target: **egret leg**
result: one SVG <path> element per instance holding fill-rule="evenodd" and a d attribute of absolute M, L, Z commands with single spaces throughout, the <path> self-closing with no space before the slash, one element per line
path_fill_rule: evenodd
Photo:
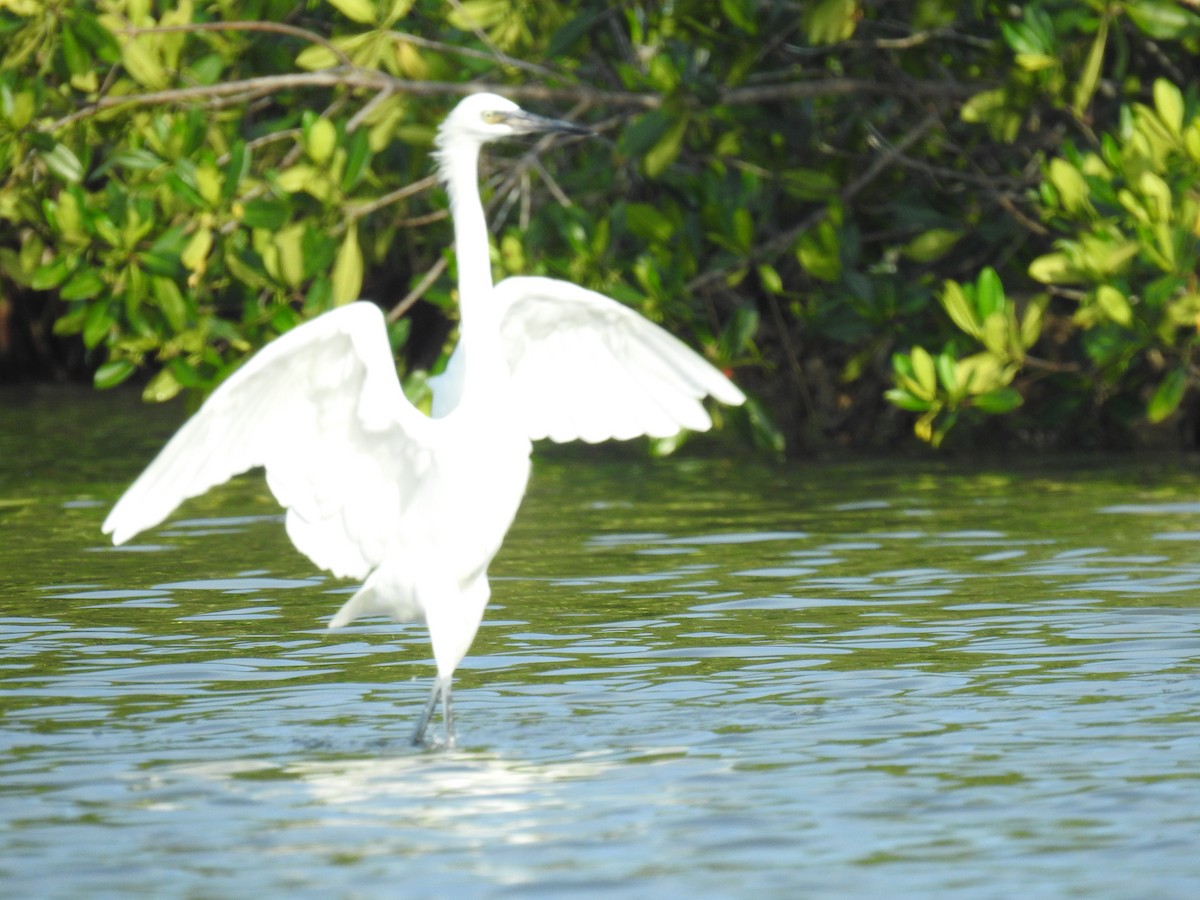
<path fill-rule="evenodd" d="M 445 745 L 447 749 L 455 747 L 456 740 L 453 719 L 451 680 L 450 676 L 438 676 L 435 680 L 428 700 L 413 735 L 412 743 L 417 746 L 422 746 L 425 742 L 425 733 L 440 700 L 443 708 L 445 731 Z"/>

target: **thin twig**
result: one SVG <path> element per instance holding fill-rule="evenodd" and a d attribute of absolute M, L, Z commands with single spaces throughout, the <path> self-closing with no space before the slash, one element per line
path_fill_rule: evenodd
<path fill-rule="evenodd" d="M 118 33 L 132 35 L 175 32 L 252 31 L 276 33 L 296 37 L 329 50 L 338 60 L 341 65 L 349 67 L 353 65 L 351 59 L 334 43 L 318 33 L 299 27 L 277 22 L 239 20 L 227 22 L 204 22 L 142 27 L 132 26 L 119 29 Z"/>
<path fill-rule="evenodd" d="M 388 322 L 395 322 L 404 315 L 415 302 L 423 296 L 428 289 L 442 274 L 448 266 L 447 259 L 443 254 L 435 263 L 422 277 L 419 281 L 400 302 L 387 313 L 386 318 Z"/>
<path fill-rule="evenodd" d="M 705 287 L 726 277 L 733 269 L 776 256 L 791 247 L 798 238 L 821 222 L 828 213 L 828 204 L 815 210 L 796 225 L 777 235 L 752 250 L 748 259 L 742 259 L 734 266 L 727 266 L 708 270 L 690 281 L 685 288 L 689 293 Z M 874 159 L 864 172 L 844 187 L 839 193 L 839 201 L 845 203 L 859 193 L 902 156 L 906 150 L 924 136 L 939 120 L 935 114 L 930 114 L 910 130 L 896 143 L 889 146 L 886 152 Z"/>
<path fill-rule="evenodd" d="M 436 185 L 437 175 L 430 175 L 417 181 L 392 191 L 372 201 L 364 203 L 346 207 L 345 212 L 350 219 L 359 219 L 383 207 L 427 190 Z"/>

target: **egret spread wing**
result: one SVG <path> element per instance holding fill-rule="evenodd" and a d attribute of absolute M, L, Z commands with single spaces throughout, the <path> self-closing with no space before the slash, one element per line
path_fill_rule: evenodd
<path fill-rule="evenodd" d="M 118 544 L 165 519 L 180 503 L 255 466 L 265 466 L 270 491 L 287 510 L 287 530 L 295 545 L 318 565 L 342 576 L 362 578 L 384 559 L 390 542 L 396 539 L 407 496 L 432 464 L 434 435 L 430 420 L 410 405 L 400 389 L 381 311 L 371 303 L 355 303 L 322 315 L 273 341 L 223 383 L 172 439 L 115 506 L 102 527 Z"/>
<path fill-rule="evenodd" d="M 683 429 L 706 431 L 712 424 L 701 400 L 708 395 L 733 406 L 744 402 L 744 395 L 719 371 L 675 337 L 614 300 L 567 282 L 543 277 L 511 277 L 496 286 L 494 300 L 503 308 L 501 328 L 506 355 L 512 372 L 512 400 L 532 439 L 600 441 L 646 435 L 665 438 Z"/>

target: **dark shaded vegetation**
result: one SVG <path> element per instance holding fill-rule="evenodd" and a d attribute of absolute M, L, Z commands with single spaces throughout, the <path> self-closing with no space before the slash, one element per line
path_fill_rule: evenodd
<path fill-rule="evenodd" d="M 1193 2 L 753 2 L 638 3 L 380 0 L 154 4 L 141 0 L 75 4 L 15 0 L 0 13 L 0 380 L 92 378 L 100 388 L 139 378 L 149 400 L 205 392 L 265 340 L 331 305 L 366 295 L 390 311 L 395 346 L 418 390 L 421 370 L 436 367 L 455 324 L 449 221 L 427 157 L 434 126 L 462 92 L 486 86 L 541 112 L 572 116 L 598 127 L 605 139 L 552 148 L 515 144 L 489 154 L 486 174 L 497 271 L 556 275 L 611 294 L 665 325 L 735 375 L 755 400 L 729 417 L 756 445 L 774 449 L 883 448 L 906 442 L 1079 447 L 1147 440 L 1194 444 L 1200 292 L 1196 278 L 1200 207 L 1200 120 L 1195 89 L 1200 18 Z"/>

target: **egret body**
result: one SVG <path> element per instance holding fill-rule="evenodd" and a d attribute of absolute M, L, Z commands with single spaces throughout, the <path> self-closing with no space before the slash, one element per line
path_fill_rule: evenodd
<path fill-rule="evenodd" d="M 450 680 L 478 630 L 490 593 L 487 572 L 527 488 L 533 439 L 598 441 L 708 429 L 711 423 L 701 401 L 707 396 L 735 405 L 745 398 L 725 376 L 671 335 L 611 299 L 572 284 L 549 278 L 511 277 L 493 286 L 485 216 L 478 189 L 478 158 L 483 143 L 514 135 L 546 131 L 588 133 L 572 123 L 532 116 L 504 97 L 480 93 L 461 100 L 437 131 L 436 165 L 449 193 L 458 265 L 460 336 L 444 374 L 433 380 L 432 417 L 416 409 L 402 393 L 379 307 L 360 301 L 323 314 L 270 342 L 217 389 L 118 501 L 102 526 L 118 545 L 164 520 L 181 502 L 256 466 L 264 467 L 269 489 L 286 511 L 287 534 L 301 553 L 336 576 L 362 580 L 362 586 L 328 622 L 332 629 L 371 614 L 427 623 L 438 675 L 413 738 L 419 745 L 439 702 L 443 705 L 446 745 L 454 744 Z"/>

